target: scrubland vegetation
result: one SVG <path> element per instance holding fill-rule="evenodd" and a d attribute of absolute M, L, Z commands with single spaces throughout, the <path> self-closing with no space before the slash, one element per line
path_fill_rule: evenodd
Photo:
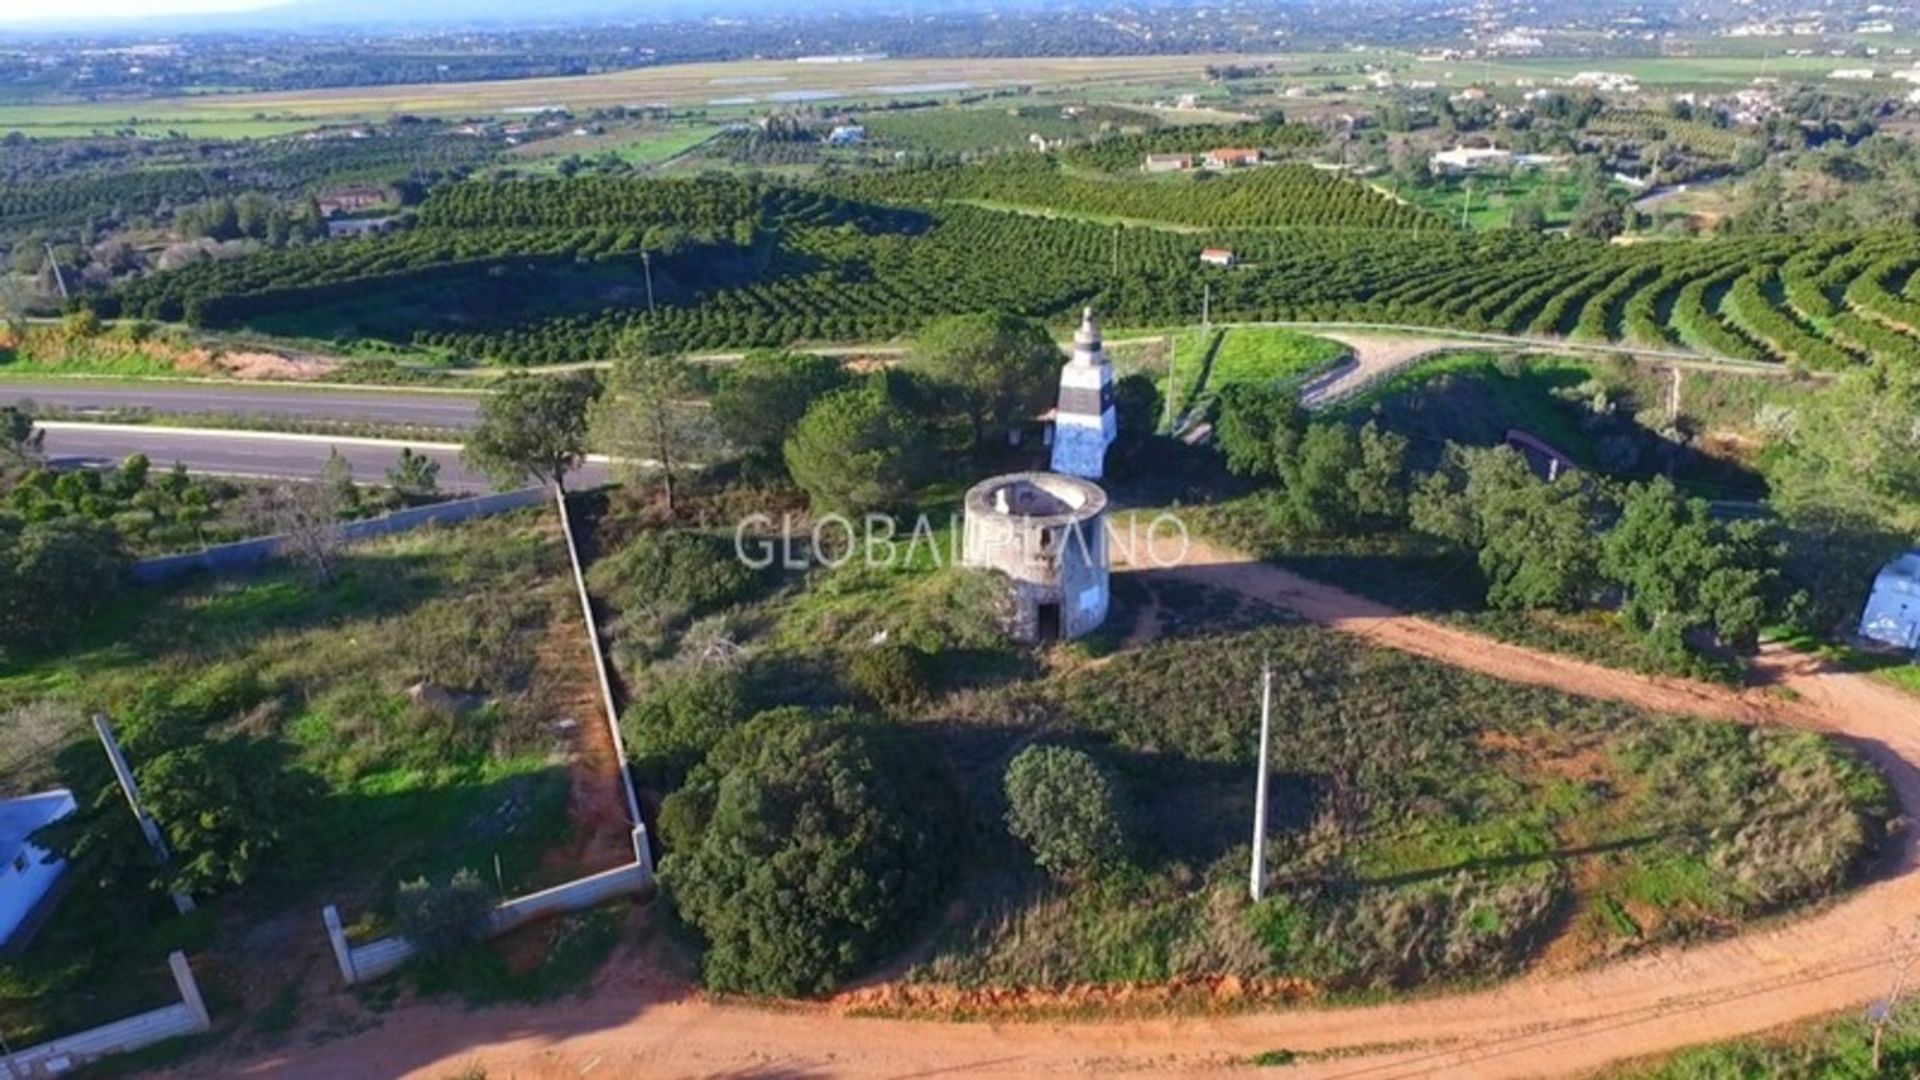
<path fill-rule="evenodd" d="M 2 964 L 7 1037 L 24 1043 L 165 1003 L 164 954 L 185 945 L 245 972 L 269 958 L 278 973 L 330 962 L 317 933 L 262 950 L 277 921 L 295 915 L 304 926 L 320 902 L 335 901 L 355 915 L 385 912 L 396 884 L 424 875 L 440 881 L 462 868 L 484 873 L 491 896 L 496 855 L 508 890 L 523 891 L 565 876 L 567 778 L 552 762 L 565 736 L 553 725 L 590 692 L 580 666 L 565 661 L 580 646 L 557 533 L 546 516 L 525 514 L 366 544 L 342 555 L 326 584 L 298 564 L 224 579 L 116 590 L 62 647 L 15 651 L 0 679 L 0 708 L 9 736 L 0 778 L 11 793 L 59 782 L 75 790 L 83 810 L 44 839 L 74 861 L 73 888 L 32 948 Z M 153 867 L 84 718 L 97 709 L 113 719 L 154 813 L 177 853 L 171 871 Z M 160 887 L 190 888 L 202 906 L 191 918 L 174 916 Z M 242 999 L 222 1024 L 269 1003 Z"/>

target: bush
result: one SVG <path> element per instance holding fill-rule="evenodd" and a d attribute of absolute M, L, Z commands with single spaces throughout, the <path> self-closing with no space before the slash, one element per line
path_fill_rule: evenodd
<path fill-rule="evenodd" d="M 1127 844 L 1119 794 L 1114 780 L 1091 756 L 1079 750 L 1058 746 L 1029 746 L 1012 760 L 1004 774 L 1008 827 L 1033 853 L 1036 863 L 1056 878 L 1082 879 L 1098 875 L 1123 861 Z"/>
<path fill-rule="evenodd" d="M 686 771 L 703 759 L 723 737 L 742 724 L 753 714 L 753 696 L 744 675 L 737 668 L 693 672 L 665 682 L 627 710 L 621 725 L 636 765 L 671 785 L 677 784 Z"/>
<path fill-rule="evenodd" d="M 929 670 L 931 657 L 917 649 L 902 644 L 886 644 L 865 649 L 855 654 L 849 666 L 848 675 L 852 688 L 876 708 L 889 715 L 904 715 L 931 697 Z"/>
<path fill-rule="evenodd" d="M 399 885 L 394 901 L 395 915 L 400 934 L 427 958 L 444 957 L 479 939 L 484 929 L 484 918 L 493 905 L 478 874 L 463 868 L 443 883 L 434 883 L 423 877 Z"/>
<path fill-rule="evenodd" d="M 894 740 L 870 740 L 851 714 L 790 708 L 762 714 L 724 739 L 662 808 L 660 824 L 672 850 L 661 863 L 661 881 L 681 918 L 705 940 L 702 977 L 711 989 L 759 994 L 822 994 L 875 960 L 935 901 L 948 859 L 945 816 L 930 804 L 929 793 L 939 790 Z"/>
<path fill-rule="evenodd" d="M 739 602 L 751 591 L 756 577 L 751 569 L 741 562 L 727 540 L 701 533 L 677 531 L 648 531 L 640 534 L 630 544 L 595 565 L 589 574 L 592 586 L 625 616 L 643 615 L 663 627 Z"/>
<path fill-rule="evenodd" d="M 109 526 L 75 517 L 28 524 L 16 530 L 0 519 L 0 651 L 43 646 L 70 634 L 84 619 L 101 609 L 119 586 L 127 560 L 118 534 Z"/>

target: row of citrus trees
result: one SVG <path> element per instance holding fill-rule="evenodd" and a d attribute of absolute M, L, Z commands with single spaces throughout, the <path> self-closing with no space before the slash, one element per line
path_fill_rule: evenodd
<path fill-rule="evenodd" d="M 1880 354 L 1920 363 L 1920 253 L 1898 233 L 1772 236 L 1620 246 L 1502 231 L 1474 234 L 1452 229 L 1256 227 L 1185 232 L 1008 212 L 938 198 L 908 203 L 863 202 L 854 183 L 830 192 L 731 180 L 689 182 L 593 178 L 452 186 L 436 192 L 422 210 L 418 227 L 396 234 L 204 263 L 139 280 L 106 300 L 103 313 L 226 326 L 342 300 L 388 296 L 528 265 L 652 264 L 658 287 L 656 311 L 636 295 L 561 315 L 541 302 L 433 321 L 430 304 L 419 322 L 388 331 L 420 345 L 480 360 L 535 364 L 605 357 L 621 335 L 639 325 L 681 349 L 749 347 L 813 340 L 863 341 L 908 333 L 939 315 L 995 308 L 1054 318 L 1093 302 L 1116 324 L 1163 325 L 1197 321 L 1204 303 L 1215 320 L 1355 320 L 1624 342 L 1823 369 L 1841 369 Z M 1280 199 L 1300 219 L 1379 197 L 1346 181 L 1310 173 L 1312 181 Z M 1241 264 L 1226 270 L 1198 262 L 1202 246 L 1231 247 Z M 1022 167 L 947 170 L 954 175 L 1026 175 Z M 1245 174 L 1256 185 L 1288 172 L 1276 167 Z M 1188 185 L 1195 191 L 1243 183 L 1234 177 Z M 907 172 L 862 185 L 920 183 Z"/>

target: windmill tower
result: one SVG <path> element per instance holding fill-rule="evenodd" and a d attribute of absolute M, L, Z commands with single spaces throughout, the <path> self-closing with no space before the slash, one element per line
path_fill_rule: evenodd
<path fill-rule="evenodd" d="M 1084 312 L 1082 325 L 1075 334 L 1073 355 L 1062 371 L 1050 465 L 1055 472 L 1096 480 L 1102 478 L 1105 453 L 1117 432 L 1112 369 L 1103 352 L 1099 329 L 1090 306 Z"/>

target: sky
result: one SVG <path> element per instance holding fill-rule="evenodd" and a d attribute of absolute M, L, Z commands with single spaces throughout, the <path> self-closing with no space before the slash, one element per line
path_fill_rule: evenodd
<path fill-rule="evenodd" d="M 71 21 L 85 19 L 117 20 L 132 18 L 235 13 L 275 6 L 285 0 L 4 0 L 0 5 L 0 23 L 17 23 L 44 20 Z"/>

